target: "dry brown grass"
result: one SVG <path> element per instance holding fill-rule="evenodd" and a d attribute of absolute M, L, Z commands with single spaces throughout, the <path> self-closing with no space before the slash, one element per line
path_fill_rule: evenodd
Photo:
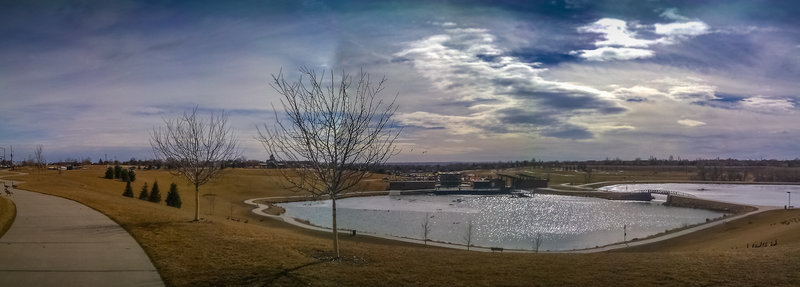
<path fill-rule="evenodd" d="M 330 249 L 329 234 L 300 229 L 273 220 L 263 219 L 250 215 L 249 208 L 239 202 L 250 197 L 295 195 L 280 189 L 278 175 L 266 170 L 231 170 L 219 182 L 202 187 L 200 192 L 216 194 L 216 208 L 213 216 L 207 207 L 209 201 L 204 198 L 202 213 L 208 220 L 192 224 L 193 199 L 190 186 L 162 171 L 140 171 L 134 189 L 137 193 L 143 181 L 158 180 L 164 196 L 171 180 L 182 183 L 180 187 L 184 208 L 178 209 L 120 196 L 125 185 L 121 182 L 102 179 L 102 168 L 20 177 L 22 188 L 71 198 L 103 212 L 118 222 L 137 239 L 151 258 L 168 285 L 177 286 L 233 285 L 256 286 L 268 285 L 289 286 L 303 285 L 330 286 L 530 286 L 578 285 L 613 286 L 667 285 L 688 286 L 731 285 L 792 286 L 800 285 L 800 247 L 795 236 L 779 237 L 790 241 L 772 248 L 750 249 L 728 249 L 726 243 L 716 249 L 711 241 L 707 246 L 696 247 L 675 243 L 675 248 L 654 246 L 651 250 L 665 251 L 643 253 L 639 250 L 596 254 L 534 254 L 482 253 L 429 247 L 361 236 L 354 237 L 344 236 L 341 244 L 344 260 L 333 262 L 322 260 Z M 769 217 L 731 230 L 704 231 L 694 234 L 696 240 L 712 241 L 719 237 L 736 237 L 763 232 L 760 227 L 777 219 Z M 776 231 L 775 235 L 800 233 L 800 224 L 791 224 L 783 231 Z M 239 222 L 227 220 L 232 206 L 233 215 Z M 371 182 L 376 187 L 383 182 Z"/>
<path fill-rule="evenodd" d="M 16 207 L 12 201 L 4 197 L 0 196 L 0 237 L 2 237 L 5 233 L 11 226 L 16 216 Z"/>
<path fill-rule="evenodd" d="M 768 248 L 783 247 L 790 249 L 800 249 L 800 209 L 792 210 L 772 210 L 744 218 L 727 222 L 704 231 L 690 234 L 656 244 L 640 246 L 626 249 L 625 252 L 678 252 L 711 251 L 727 251 L 743 249 L 747 249 L 749 244 L 764 242 L 777 242 L 779 245 Z"/>

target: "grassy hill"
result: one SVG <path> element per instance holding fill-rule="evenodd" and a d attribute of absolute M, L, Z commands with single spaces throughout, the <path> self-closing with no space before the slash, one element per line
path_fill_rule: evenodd
<path fill-rule="evenodd" d="M 343 261 L 326 261 L 331 243 L 328 233 L 300 229 L 284 223 L 251 215 L 249 206 L 242 203 L 246 198 L 295 195 L 280 188 L 281 179 L 274 170 L 248 169 L 228 170 L 221 180 L 201 187 L 201 214 L 206 220 L 198 223 L 192 222 L 194 207 L 193 189 L 186 182 L 163 171 L 137 171 L 137 181 L 132 185 L 137 196 L 143 182 L 158 181 L 164 197 L 171 181 L 178 183 L 184 206 L 179 209 L 121 196 L 125 183 L 101 178 L 105 167 L 93 167 L 87 170 L 35 173 L 13 178 L 23 181 L 20 188 L 74 199 L 106 214 L 127 229 L 147 252 L 167 284 L 173 286 L 293 286 L 302 285 L 325 286 L 549 286 L 577 285 L 610 286 L 673 285 L 678 286 L 800 286 L 800 237 L 800 223 L 791 221 L 800 216 L 799 210 L 770 212 L 678 238 L 628 250 L 591 254 L 544 254 L 485 253 L 429 247 L 363 236 L 343 236 L 341 242 Z M 777 239 L 779 245 L 765 248 L 746 248 L 746 244 L 755 241 L 771 241 Z M 366 189 L 381 189 L 384 183 L 374 178 Z"/>

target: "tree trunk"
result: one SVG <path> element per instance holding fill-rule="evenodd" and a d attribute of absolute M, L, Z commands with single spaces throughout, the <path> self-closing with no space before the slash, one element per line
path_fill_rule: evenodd
<path fill-rule="evenodd" d="M 197 184 L 195 184 L 195 202 L 196 204 L 194 221 L 199 221 L 199 185 Z"/>
<path fill-rule="evenodd" d="M 332 196 L 331 198 L 332 202 L 332 218 L 333 240 L 333 247 L 335 252 L 335 256 L 337 259 L 340 257 L 338 240 L 338 230 L 337 226 L 336 209 L 336 198 Z"/>

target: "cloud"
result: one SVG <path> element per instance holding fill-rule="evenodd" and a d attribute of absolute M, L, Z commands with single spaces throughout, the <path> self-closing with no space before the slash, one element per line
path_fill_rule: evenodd
<path fill-rule="evenodd" d="M 615 46 L 645 48 L 655 43 L 655 41 L 642 39 L 637 38 L 637 33 L 628 29 L 628 24 L 623 20 L 608 18 L 602 18 L 591 24 L 584 26 L 578 28 L 578 32 L 585 33 L 597 33 L 602 35 L 603 40 L 594 42 L 595 46 L 602 47 Z"/>
<path fill-rule="evenodd" d="M 678 9 L 676 8 L 668 8 L 663 11 L 660 15 L 660 16 L 670 20 L 681 21 L 689 21 L 690 19 L 684 16 L 678 14 Z"/>
<path fill-rule="evenodd" d="M 679 21 L 670 23 L 657 23 L 651 26 L 646 25 L 632 24 L 620 19 L 608 18 L 602 18 L 592 23 L 577 28 L 578 33 L 593 33 L 600 34 L 600 40 L 595 40 L 594 45 L 599 48 L 593 49 L 574 50 L 569 53 L 578 56 L 590 61 L 620 61 L 650 58 L 656 55 L 652 48 L 657 45 L 673 45 L 690 38 L 709 33 L 710 27 L 702 21 L 691 21 L 687 18 L 679 15 L 675 9 L 667 9 L 661 15 L 667 19 Z M 654 34 L 660 37 L 652 39 L 641 38 L 639 32 Z"/>
<path fill-rule="evenodd" d="M 795 108 L 795 104 L 788 99 L 782 98 L 771 98 L 760 96 L 756 96 L 741 100 L 740 104 L 741 104 L 743 108 L 753 111 L 767 113 L 778 113 L 791 111 Z"/>
<path fill-rule="evenodd" d="M 705 124 L 707 123 L 700 121 L 688 119 L 681 119 L 683 120 L 678 120 L 677 123 L 686 126 L 691 127 L 695 127 L 707 125 Z"/>
<path fill-rule="evenodd" d="M 677 101 L 681 101 L 693 103 L 710 101 L 719 98 L 715 96 L 716 87 L 696 82 L 688 82 L 680 85 L 674 86 L 669 89 L 668 94 L 669 97 Z"/>
<path fill-rule="evenodd" d="M 539 75 L 546 69 L 541 69 L 537 63 L 527 63 L 511 55 L 497 44 L 489 30 L 476 28 L 445 29 L 443 33 L 408 43 L 405 49 L 396 53 L 395 57 L 402 58 L 430 81 L 437 90 L 447 95 L 446 102 L 466 103 L 465 108 L 450 114 L 444 110 L 408 113 L 397 115 L 403 124 L 425 128 L 442 127 L 449 133 L 456 135 L 476 134 L 485 136 L 494 135 L 516 136 L 538 134 L 545 136 L 572 139 L 586 139 L 594 136 L 587 127 L 575 124 L 571 119 L 575 116 L 591 114 L 618 114 L 626 111 L 611 93 L 578 84 L 544 79 Z M 434 105 L 449 105 L 446 103 L 430 103 Z"/>
<path fill-rule="evenodd" d="M 570 54 L 577 55 L 590 61 L 602 61 L 625 60 L 630 60 L 648 58 L 652 57 L 655 53 L 651 50 L 634 48 L 601 47 L 597 49 L 591 50 L 572 51 Z"/>
<path fill-rule="evenodd" d="M 709 26 L 703 22 L 697 21 L 693 21 L 691 22 L 660 24 L 655 24 L 655 33 L 664 36 L 658 40 L 666 44 L 673 44 L 682 40 L 709 33 Z"/>

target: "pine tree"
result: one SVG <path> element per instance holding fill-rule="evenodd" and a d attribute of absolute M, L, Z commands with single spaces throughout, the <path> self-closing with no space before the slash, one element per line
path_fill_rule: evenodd
<path fill-rule="evenodd" d="M 161 197 L 158 185 L 156 180 L 153 185 L 149 196 L 148 201 L 156 203 L 160 203 L 161 199 Z"/>
<path fill-rule="evenodd" d="M 122 167 L 118 165 L 115 165 L 114 168 L 114 178 L 121 178 Z"/>
<path fill-rule="evenodd" d="M 121 177 L 120 177 L 123 182 L 129 182 L 129 174 L 127 170 L 123 169 L 121 172 Z"/>
<path fill-rule="evenodd" d="M 134 182 L 136 177 L 136 174 L 133 169 L 129 170 L 128 174 L 128 178 L 130 182 Z"/>
<path fill-rule="evenodd" d="M 141 200 L 147 200 L 149 196 L 148 191 L 148 187 L 146 182 L 145 182 L 138 197 Z"/>
<path fill-rule="evenodd" d="M 175 208 L 180 208 L 182 203 L 177 189 L 177 185 L 174 183 L 172 183 L 166 199 L 165 201 L 168 206 L 177 207 Z"/>
<path fill-rule="evenodd" d="M 134 196 L 130 182 L 127 182 L 126 185 L 124 192 L 122 195 L 127 197 L 131 197 L 132 198 Z"/>
<path fill-rule="evenodd" d="M 114 179 L 114 172 L 112 167 L 108 167 L 107 171 L 106 169 L 105 178 L 108 179 Z"/>

